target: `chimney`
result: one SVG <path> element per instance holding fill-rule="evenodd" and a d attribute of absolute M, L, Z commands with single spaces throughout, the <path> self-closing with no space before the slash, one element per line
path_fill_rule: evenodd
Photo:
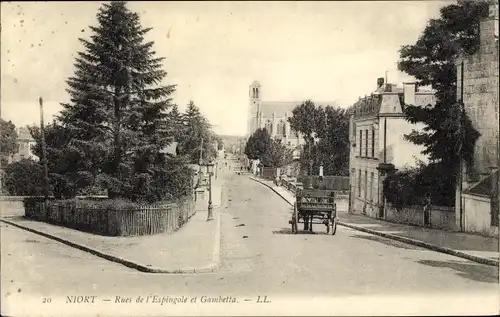
<path fill-rule="evenodd" d="M 407 105 L 415 105 L 415 101 L 416 85 L 415 83 L 403 83 L 403 91 L 404 103 Z"/>
<path fill-rule="evenodd" d="M 377 89 L 378 89 L 384 85 L 384 79 L 383 77 L 379 77 L 377 80 Z"/>

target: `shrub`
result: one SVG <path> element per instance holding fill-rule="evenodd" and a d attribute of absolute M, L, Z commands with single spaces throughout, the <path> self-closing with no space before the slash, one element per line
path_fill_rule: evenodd
<path fill-rule="evenodd" d="M 431 204 L 441 206 L 454 206 L 455 190 L 455 178 L 448 173 L 446 169 L 441 165 L 444 163 L 432 163 L 428 165 L 422 164 L 415 168 L 408 168 L 389 176 L 385 179 L 383 184 L 384 192 L 384 197 L 398 210 L 408 206 L 423 205 L 430 201 Z"/>
<path fill-rule="evenodd" d="M 43 194 L 43 169 L 39 163 L 30 159 L 22 159 L 21 161 L 15 162 L 8 165 L 5 169 L 5 175 L 3 176 L 3 180 L 5 188 L 10 195 L 19 196 L 34 196 Z"/>
<path fill-rule="evenodd" d="M 384 181 L 383 187 L 384 191 L 384 195 L 388 202 L 392 204 L 395 208 L 399 210 L 405 207 L 419 204 L 421 197 L 417 194 L 418 190 L 418 186 L 416 186 L 416 177 L 418 173 L 418 169 L 407 169 L 395 173 L 387 177 Z"/>

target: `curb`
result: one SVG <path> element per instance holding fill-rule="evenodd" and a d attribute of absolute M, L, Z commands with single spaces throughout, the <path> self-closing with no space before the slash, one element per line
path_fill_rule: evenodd
<path fill-rule="evenodd" d="M 443 253 L 462 258 L 482 264 L 498 267 L 500 263 L 498 260 L 489 259 L 473 255 L 460 251 L 448 248 L 435 245 L 422 241 L 381 232 L 339 221 L 338 220 L 338 225 L 350 228 L 356 230 L 390 239 L 428 249 L 438 252 Z M 288 203 L 292 205 L 287 199 L 272 187 L 265 183 L 257 179 L 251 177 L 249 178 L 271 189 Z"/>
<path fill-rule="evenodd" d="M 141 272 L 148 273 L 177 274 L 207 273 L 219 270 L 220 258 L 220 215 L 218 211 L 216 214 L 216 224 L 214 244 L 214 250 L 212 256 L 212 262 L 209 264 L 200 268 L 186 267 L 178 269 L 169 269 L 147 266 L 141 264 L 99 251 L 95 249 L 79 244 L 70 241 L 45 232 L 30 228 L 5 219 L 0 219 L 0 221 L 21 229 L 34 233 L 59 242 L 80 250 L 105 259 L 112 262 L 118 263 Z"/>

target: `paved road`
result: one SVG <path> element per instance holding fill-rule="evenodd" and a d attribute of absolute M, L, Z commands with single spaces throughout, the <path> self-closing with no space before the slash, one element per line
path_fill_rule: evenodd
<path fill-rule="evenodd" d="M 324 234 L 324 226 L 316 225 L 320 233 L 291 235 L 288 223 L 290 211 L 289 205 L 268 189 L 246 177 L 231 174 L 228 178 L 228 207 L 221 210 L 223 266 L 217 273 L 201 275 L 158 275 L 141 273 L 25 231 L 1 223 L 2 285 L 2 312 L 24 297 L 40 302 L 43 297 L 60 298 L 70 295 L 99 295 L 104 298 L 118 295 L 133 296 L 152 294 L 177 295 L 229 295 L 255 299 L 256 295 L 281 296 L 347 296 L 351 295 L 392 296 L 426 296 L 430 298 L 443 295 L 498 295 L 498 269 L 341 227 L 334 236 Z"/>

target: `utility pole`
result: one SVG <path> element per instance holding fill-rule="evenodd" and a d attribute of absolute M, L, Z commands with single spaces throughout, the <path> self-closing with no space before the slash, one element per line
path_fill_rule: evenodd
<path fill-rule="evenodd" d="M 495 202 L 492 207 L 495 210 L 492 210 L 493 215 L 496 219 L 496 225 L 499 226 L 500 210 L 500 115 L 498 111 L 496 112 L 497 130 L 497 140 L 496 163 L 496 175 L 494 169 L 491 178 L 492 176 L 492 181 L 497 183 L 492 185 L 492 198 Z"/>
<path fill-rule="evenodd" d="M 43 158 L 42 159 L 44 170 L 44 198 L 46 202 L 48 201 L 49 187 L 48 168 L 47 157 L 47 153 L 45 137 L 44 119 L 43 116 L 43 98 L 41 97 L 39 98 L 40 114 L 40 120 L 42 148 L 42 154 Z"/>

